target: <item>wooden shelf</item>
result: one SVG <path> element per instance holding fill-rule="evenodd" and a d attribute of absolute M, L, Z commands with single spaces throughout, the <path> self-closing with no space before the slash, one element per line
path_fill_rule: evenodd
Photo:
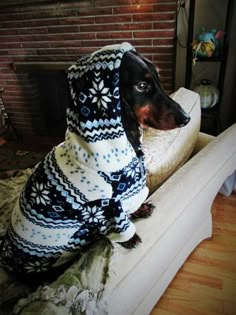
<path fill-rule="evenodd" d="M 63 70 L 67 71 L 69 67 L 72 63 L 72 61 L 70 62 L 16 62 L 11 64 L 12 68 L 16 71 L 17 70 L 21 71 L 42 70 Z"/>
<path fill-rule="evenodd" d="M 217 115 L 217 105 L 218 105 L 217 103 L 214 107 L 208 108 L 201 108 L 201 113 L 204 117 L 204 115 L 207 116 L 213 116 Z"/>
<path fill-rule="evenodd" d="M 223 56 L 216 57 L 212 56 L 214 57 L 196 57 L 197 60 L 195 61 L 200 62 L 221 62 L 223 60 Z"/>

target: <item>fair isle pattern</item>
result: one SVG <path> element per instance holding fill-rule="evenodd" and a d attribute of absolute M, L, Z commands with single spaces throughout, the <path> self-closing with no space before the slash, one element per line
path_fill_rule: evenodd
<path fill-rule="evenodd" d="M 1 244 L 0 262 L 2 266 L 14 271 L 28 273 L 36 273 L 45 271 L 64 263 L 80 252 L 81 248 L 97 240 L 101 235 L 109 237 L 113 241 L 119 241 L 126 240 L 133 236 L 135 229 L 134 225 L 129 219 L 129 214 L 135 211 L 147 197 L 148 191 L 146 187 L 144 161 L 142 151 L 138 159 L 127 138 L 122 124 L 119 91 L 119 69 L 122 57 L 126 51 L 134 48 L 125 42 L 124 44 L 106 47 L 89 56 L 84 57 L 69 68 L 68 77 L 72 101 L 67 112 L 67 121 L 68 127 L 65 137 L 65 141 L 57 146 L 38 164 L 27 183 L 14 209 L 11 220 L 11 224 Z"/>
<path fill-rule="evenodd" d="M 69 68 L 68 78 L 71 95 L 73 101 L 67 111 L 67 123 L 70 130 L 83 137 L 86 142 L 93 142 L 110 139 L 119 138 L 124 132 L 121 120 L 121 114 L 119 88 L 119 69 L 122 57 L 126 49 L 132 49 L 126 45 L 123 49 L 119 46 L 115 47 L 111 50 L 101 50 L 95 54 L 83 58 Z M 78 91 L 81 80 L 84 82 L 90 82 L 82 90 Z"/>

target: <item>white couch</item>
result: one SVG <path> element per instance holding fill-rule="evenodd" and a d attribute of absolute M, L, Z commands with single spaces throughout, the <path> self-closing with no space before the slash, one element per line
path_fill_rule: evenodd
<path fill-rule="evenodd" d="M 102 239 L 100 246 L 96 244 L 76 262 L 55 282 L 31 294 L 25 299 L 19 301 L 14 309 L 15 314 L 36 314 L 51 315 L 70 314 L 71 306 L 77 315 L 82 309 L 87 315 L 91 314 L 128 315 L 132 314 L 141 315 L 149 314 L 185 260 L 201 241 L 212 236 L 212 227 L 211 206 L 215 196 L 228 176 L 236 170 L 236 124 L 231 127 L 216 138 L 199 133 L 200 119 L 200 102 L 197 94 L 181 88 L 174 96 L 190 114 L 192 120 L 186 127 L 164 134 L 164 145 L 162 141 L 163 134 L 156 131 L 155 135 L 146 132 L 144 142 L 144 150 L 147 158 L 148 180 L 148 185 L 153 192 L 149 198 L 156 208 L 151 218 L 139 220 L 136 224 L 137 232 L 142 237 L 142 243 L 136 248 L 132 250 L 126 250 L 117 243 L 113 248 Z M 7 284 L 12 287 L 12 278 L 2 272 L 0 282 L 0 286 L 7 288 Z M 26 294 L 28 289 L 20 284 L 13 284 L 14 292 L 20 296 L 25 289 Z M 7 289 L 3 292 L 8 297 Z M 192 151 L 194 156 L 189 160 Z"/>

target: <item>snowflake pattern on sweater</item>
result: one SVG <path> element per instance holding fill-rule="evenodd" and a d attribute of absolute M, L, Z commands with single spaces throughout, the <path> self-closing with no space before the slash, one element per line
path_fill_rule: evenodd
<path fill-rule="evenodd" d="M 99 236 L 104 235 L 108 237 L 113 241 L 125 241 L 132 237 L 135 232 L 135 227 L 129 219 L 129 214 L 137 210 L 146 198 L 148 193 L 147 189 L 143 155 L 141 151 L 138 158 L 127 138 L 121 119 L 121 108 L 119 86 L 119 70 L 122 58 L 125 52 L 134 49 L 130 44 L 125 43 L 118 45 L 107 46 L 79 60 L 68 69 L 68 79 L 72 102 L 67 109 L 67 128 L 65 141 L 57 146 L 38 164 L 27 183 L 13 211 L 10 225 L 1 245 L 0 264 L 12 271 L 28 273 L 35 273 L 47 270 L 66 262 L 83 247 L 92 242 L 96 241 Z"/>

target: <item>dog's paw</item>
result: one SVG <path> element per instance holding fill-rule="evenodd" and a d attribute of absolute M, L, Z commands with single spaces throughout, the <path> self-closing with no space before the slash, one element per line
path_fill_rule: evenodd
<path fill-rule="evenodd" d="M 123 246 L 124 248 L 128 249 L 132 249 L 136 247 L 139 243 L 142 243 L 142 241 L 138 234 L 135 233 L 132 238 L 127 241 L 123 242 L 119 242 L 119 244 Z"/>
<path fill-rule="evenodd" d="M 143 203 L 138 210 L 131 214 L 130 217 L 131 219 L 146 218 L 150 217 L 152 214 L 155 207 L 152 203 L 148 202 L 144 203 Z"/>

